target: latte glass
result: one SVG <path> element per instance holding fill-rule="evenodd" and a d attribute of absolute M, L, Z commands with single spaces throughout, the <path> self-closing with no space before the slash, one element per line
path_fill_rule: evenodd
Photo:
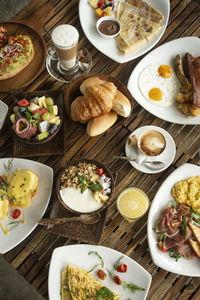
<path fill-rule="evenodd" d="M 73 26 L 68 24 L 64 24 L 58 26 L 53 30 L 51 38 L 56 50 L 62 68 L 68 70 L 72 69 L 74 68 L 76 64 L 77 52 L 78 47 L 79 33 L 77 29 Z"/>

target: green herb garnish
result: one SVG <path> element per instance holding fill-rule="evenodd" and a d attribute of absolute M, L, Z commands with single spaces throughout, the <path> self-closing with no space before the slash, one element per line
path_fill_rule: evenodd
<path fill-rule="evenodd" d="M 132 293 L 135 293 L 137 291 L 144 291 L 145 289 L 135 284 L 131 283 L 127 283 L 124 281 L 123 280 L 123 285 L 124 287 L 129 289 Z"/>
<path fill-rule="evenodd" d="M 88 254 L 88 255 L 93 254 L 94 254 L 99 258 L 101 262 L 95 265 L 94 266 L 91 270 L 88 271 L 88 273 L 92 272 L 97 266 L 101 265 L 102 269 L 104 267 L 104 263 L 103 259 L 99 254 L 97 251 L 90 251 Z"/>
<path fill-rule="evenodd" d="M 10 171 L 11 167 L 12 169 L 13 163 L 13 158 L 9 160 L 8 161 L 7 165 L 4 164 L 4 167 L 7 172 Z"/>
<path fill-rule="evenodd" d="M 169 249 L 168 252 L 168 253 L 170 257 L 176 259 L 174 260 L 179 261 L 177 260 L 183 256 L 180 254 L 180 253 L 173 249 Z"/>
<path fill-rule="evenodd" d="M 32 117 L 37 120 L 41 119 L 41 115 L 42 117 L 41 113 L 35 113 L 35 115 L 34 113 Z"/>
<path fill-rule="evenodd" d="M 186 237 L 187 223 L 185 216 L 183 216 L 181 227 L 181 231 L 185 240 Z"/>
<path fill-rule="evenodd" d="M 191 215 L 192 220 L 196 221 L 195 222 L 200 224 L 200 214 L 196 213 L 192 210 Z"/>
<path fill-rule="evenodd" d="M 116 262 L 114 266 L 115 270 L 120 264 L 121 259 L 122 260 L 124 256 L 121 256 Z"/>
<path fill-rule="evenodd" d="M 86 180 L 84 176 L 78 176 L 81 186 L 81 193 L 85 193 L 83 192 L 88 188 L 92 190 L 94 192 L 98 191 L 102 191 L 103 189 L 102 185 L 95 183 L 91 182 L 93 181 L 87 180 Z"/>
<path fill-rule="evenodd" d="M 11 231 L 17 228 L 21 222 L 22 221 L 14 221 L 16 222 L 11 222 L 7 224 L 8 226 L 13 225 L 7 230 Z"/>
<path fill-rule="evenodd" d="M 113 292 L 108 289 L 108 288 L 103 286 L 103 287 L 100 288 L 96 293 L 96 300 L 112 300 L 114 296 Z"/>

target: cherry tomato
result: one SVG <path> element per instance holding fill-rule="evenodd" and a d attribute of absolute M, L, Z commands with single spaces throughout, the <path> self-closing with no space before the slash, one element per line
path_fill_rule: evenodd
<path fill-rule="evenodd" d="M 48 110 L 44 108 L 42 109 L 37 109 L 31 112 L 34 113 L 32 114 L 39 113 L 42 115 L 47 112 L 48 112 Z"/>
<path fill-rule="evenodd" d="M 118 275 L 116 275 L 113 277 L 113 281 L 118 285 L 122 285 L 122 281 Z"/>
<path fill-rule="evenodd" d="M 0 32 L 7 32 L 8 31 L 4 26 L 0 26 Z"/>
<path fill-rule="evenodd" d="M 21 214 L 21 210 L 19 209 L 15 209 L 12 214 L 12 218 L 15 219 L 19 218 L 19 217 Z"/>
<path fill-rule="evenodd" d="M 102 176 L 104 172 L 103 168 L 99 168 L 97 171 L 99 176 Z"/>
<path fill-rule="evenodd" d="M 28 100 L 24 99 L 21 100 L 16 103 L 20 106 L 29 106 L 30 104 L 30 102 Z"/>
<path fill-rule="evenodd" d="M 102 10 L 106 7 L 105 3 L 106 2 L 102 0 L 103 1 L 99 0 L 101 1 L 98 1 L 98 7 L 102 9 Z"/>
<path fill-rule="evenodd" d="M 101 269 L 100 268 L 97 272 L 98 277 L 102 280 L 105 280 L 107 277 L 106 273 Z"/>
<path fill-rule="evenodd" d="M 164 253 L 167 253 L 167 248 L 166 250 L 163 246 L 163 243 L 162 242 L 158 242 L 158 246 L 160 250 Z"/>
<path fill-rule="evenodd" d="M 127 272 L 127 265 L 125 264 L 119 264 L 121 265 L 117 266 L 116 270 L 119 272 L 123 272 L 123 273 Z"/>
<path fill-rule="evenodd" d="M 11 45 L 13 45 L 15 41 L 15 37 L 14 36 L 10 36 L 8 40 L 8 44 Z"/>

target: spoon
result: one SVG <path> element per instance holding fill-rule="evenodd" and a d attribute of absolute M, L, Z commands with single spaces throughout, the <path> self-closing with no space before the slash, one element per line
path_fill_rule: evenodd
<path fill-rule="evenodd" d="M 79 221 L 85 224 L 93 224 L 98 222 L 100 218 L 100 214 L 98 213 L 96 214 L 91 215 L 85 214 L 81 215 L 78 217 L 61 218 L 57 218 L 49 219 L 48 218 L 39 220 L 38 223 L 38 224 L 46 226 L 51 225 L 58 225 L 72 221 Z"/>
<path fill-rule="evenodd" d="M 143 163 L 149 168 L 155 170 L 157 170 L 163 168 L 165 164 L 163 163 L 165 162 L 159 161 L 144 161 Z M 136 161 L 136 158 L 131 158 L 124 156 L 114 156 L 112 157 L 125 160 L 132 161 Z"/>

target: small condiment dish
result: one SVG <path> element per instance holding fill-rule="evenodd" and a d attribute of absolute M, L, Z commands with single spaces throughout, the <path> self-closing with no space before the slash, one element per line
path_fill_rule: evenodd
<path fill-rule="evenodd" d="M 104 16 L 106 17 L 102 17 L 97 21 L 96 26 L 96 28 L 98 32 L 102 37 L 109 38 L 113 38 L 117 36 L 120 33 L 121 29 L 121 25 L 118 19 L 115 18 L 110 16 Z M 105 33 L 104 31 L 105 29 Z M 109 32 L 110 30 L 110 34 Z"/>

